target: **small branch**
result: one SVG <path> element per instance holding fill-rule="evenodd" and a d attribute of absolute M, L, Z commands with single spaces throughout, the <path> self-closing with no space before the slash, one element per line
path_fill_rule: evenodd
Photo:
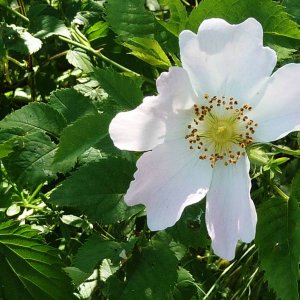
<path fill-rule="evenodd" d="M 25 68 L 26 70 L 27 66 L 27 65 L 24 61 L 23 63 L 13 58 L 14 57 L 7 56 L 8 61 L 10 61 L 16 65 L 23 69 Z"/>
<path fill-rule="evenodd" d="M 7 6 L 1 6 L 3 7 L 9 11 L 13 14 L 14 14 L 22 19 L 26 22 L 29 23 L 30 21 L 27 17 L 17 11 L 12 9 L 11 7 Z"/>
<path fill-rule="evenodd" d="M 154 84 L 154 81 L 129 69 L 125 67 L 110 59 L 101 53 L 101 52 L 94 49 L 85 45 L 83 45 L 78 42 L 74 41 L 62 36 L 59 36 L 59 39 L 66 42 L 70 44 L 78 47 L 87 51 L 96 56 L 102 60 L 115 67 L 120 70 L 124 72 L 130 73 L 136 76 L 142 76 L 146 82 L 153 84 Z"/>

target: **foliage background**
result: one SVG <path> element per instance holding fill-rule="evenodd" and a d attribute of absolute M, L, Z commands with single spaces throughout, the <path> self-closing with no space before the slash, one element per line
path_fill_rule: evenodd
<path fill-rule="evenodd" d="M 272 299 L 295 300 L 299 298 L 298 290 L 300 235 L 299 231 L 300 165 L 300 136 L 294 133 L 274 144 L 256 145 L 247 151 L 251 159 L 252 195 L 258 210 L 257 234 L 255 243 L 238 245 L 236 259 L 230 262 L 218 258 L 211 251 L 204 220 L 204 202 L 188 207 L 179 222 L 173 227 L 161 232 L 150 232 L 147 228 L 143 206 L 127 207 L 122 199 L 133 176 L 136 160 L 140 155 L 115 149 L 108 135 L 108 124 L 117 112 L 135 108 L 146 95 L 156 94 L 155 79 L 172 65 L 180 65 L 178 34 L 184 29 L 196 30 L 205 18 L 221 17 L 232 23 L 239 23 L 249 17 L 255 17 L 264 27 L 264 44 L 274 49 L 278 56 L 278 67 L 291 62 L 299 62 L 300 36 L 300 2 L 296 0 L 273 1 L 269 0 L 159 0 L 109 0 L 105 1 L 79 0 L 18 1 L 0 0 L 0 162 L 0 299 L 169 299 Z"/>

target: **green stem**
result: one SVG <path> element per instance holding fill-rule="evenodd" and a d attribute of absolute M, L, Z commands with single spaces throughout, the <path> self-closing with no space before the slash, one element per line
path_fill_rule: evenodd
<path fill-rule="evenodd" d="M 132 74 L 136 76 L 143 76 L 139 74 L 125 67 L 110 59 L 97 50 L 96 50 L 91 47 L 84 45 L 83 45 L 78 42 L 74 41 L 62 36 L 59 36 L 59 39 L 68 43 L 72 45 L 76 46 L 89 52 L 96 56 L 105 62 L 106 62 L 111 65 L 124 72 L 127 72 Z M 154 84 L 154 81 L 144 76 L 145 81 L 149 83 Z"/>
<path fill-rule="evenodd" d="M 44 185 L 44 183 L 41 183 L 28 198 L 27 201 L 30 203 L 36 196 Z"/>
<path fill-rule="evenodd" d="M 223 277 L 236 265 L 248 255 L 248 253 L 252 251 L 255 247 L 255 245 L 252 245 L 252 246 L 248 248 L 246 252 L 236 261 L 234 262 L 226 268 L 215 282 L 208 292 L 207 291 L 205 298 L 204 296 L 203 300 L 209 299 L 208 297 L 211 295 L 214 290 L 218 285 L 218 284 Z"/>
<path fill-rule="evenodd" d="M 274 189 L 277 193 L 278 194 L 286 201 L 290 200 L 289 199 L 289 196 L 284 193 L 278 186 L 274 184 L 273 187 Z"/>
<path fill-rule="evenodd" d="M 23 69 L 27 67 L 26 63 L 25 62 L 21 63 L 21 62 L 13 58 L 14 57 L 7 56 L 8 61 L 10 61 L 21 68 L 23 68 Z"/>
<path fill-rule="evenodd" d="M 29 23 L 30 21 L 27 17 L 17 11 L 12 9 L 11 7 L 7 6 L 1 6 L 3 7 L 9 11 L 22 19 L 26 22 Z"/>
<path fill-rule="evenodd" d="M 190 2 L 189 4 L 186 0 L 181 0 L 185 5 L 190 6 Z"/>

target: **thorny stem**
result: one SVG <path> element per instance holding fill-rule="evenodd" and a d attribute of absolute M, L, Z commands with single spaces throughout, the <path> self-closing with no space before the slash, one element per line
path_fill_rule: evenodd
<path fill-rule="evenodd" d="M 127 72 L 132 74 L 136 76 L 143 76 L 139 74 L 125 67 L 110 59 L 104 55 L 99 51 L 94 49 L 91 47 L 84 45 L 80 43 L 67 38 L 63 36 L 59 36 L 59 39 L 66 42 L 70 44 L 78 47 L 87 51 L 96 56 L 105 62 L 106 62 L 120 70 L 124 72 Z M 154 84 L 154 81 L 144 76 L 143 77 L 145 81 L 151 84 Z"/>

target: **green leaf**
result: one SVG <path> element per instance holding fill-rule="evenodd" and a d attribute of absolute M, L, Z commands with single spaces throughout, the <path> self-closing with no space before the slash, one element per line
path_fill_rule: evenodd
<path fill-rule="evenodd" d="M 135 253 L 127 263 L 127 269 L 126 280 L 125 282 L 118 280 L 116 276 L 112 276 L 106 280 L 106 292 L 111 300 L 146 299 L 163 300 L 168 299 L 177 279 L 177 260 L 171 250 L 167 248 L 164 243 L 155 242 L 157 243 L 141 249 L 141 252 Z"/>
<path fill-rule="evenodd" d="M 204 217 L 204 203 L 198 203 L 187 207 L 184 211 L 182 216 L 178 222 L 172 227 L 167 229 L 167 233 L 171 235 L 175 241 L 179 242 L 188 247 L 198 248 L 199 247 L 205 248 L 209 243 Z"/>
<path fill-rule="evenodd" d="M 108 23 L 102 21 L 98 21 L 90 27 L 88 29 L 86 32 L 87 37 L 90 42 L 91 42 L 104 37 L 107 36 L 109 27 Z"/>
<path fill-rule="evenodd" d="M 201 299 L 197 289 L 196 286 L 195 280 L 192 275 L 189 271 L 181 267 L 179 267 L 178 272 L 178 279 L 173 292 L 174 298 L 174 300 L 191 299 L 193 299 L 195 296 L 194 300 L 195 299 Z"/>
<path fill-rule="evenodd" d="M 8 6 L 8 4 L 7 0 L 0 0 L 0 5 L 4 6 Z"/>
<path fill-rule="evenodd" d="M 167 56 L 159 44 L 155 39 L 145 38 L 133 38 L 124 43 L 123 45 L 133 51 L 129 53 L 131 54 L 151 65 L 162 68 L 166 69 L 170 67 L 172 65 L 171 64 Z"/>
<path fill-rule="evenodd" d="M 78 286 L 89 278 L 90 274 L 88 273 L 83 272 L 77 268 L 73 267 L 65 267 L 64 270 L 72 280 L 75 286 L 78 287 Z"/>
<path fill-rule="evenodd" d="M 96 68 L 94 71 L 94 75 L 95 79 L 99 81 L 104 90 L 111 96 L 113 100 L 123 107 L 130 109 L 134 108 L 141 103 L 143 96 L 141 89 L 142 79 L 136 76 L 132 77 L 128 77 L 108 69 L 104 69 Z"/>
<path fill-rule="evenodd" d="M 0 123 L 0 129 L 10 128 L 17 127 L 21 127 L 24 131 L 28 132 L 35 131 L 46 132 L 54 137 L 58 137 L 63 129 L 66 125 L 66 122 L 63 116 L 57 111 L 48 105 L 40 103 L 32 103 L 6 116 Z"/>
<path fill-rule="evenodd" d="M 58 111 L 64 116 L 68 123 L 68 124 L 73 122 L 77 119 L 87 114 L 92 113 L 96 113 L 97 111 L 95 107 L 89 100 L 90 99 L 86 97 L 72 88 L 68 89 L 63 89 L 54 91 L 50 96 L 50 100 L 49 105 Z"/>
<path fill-rule="evenodd" d="M 86 51 L 80 48 L 75 48 L 73 49 L 68 51 L 66 57 L 69 63 L 75 67 L 76 67 L 82 70 L 86 73 L 89 73 L 93 71 L 93 65 L 89 56 L 86 52 Z"/>
<path fill-rule="evenodd" d="M 103 259 L 109 259 L 114 262 L 118 262 L 121 260 L 120 253 L 124 248 L 123 243 L 115 242 L 117 241 L 104 240 L 99 237 L 95 235 L 87 240 L 82 247 L 80 247 L 77 253 L 74 258 L 73 262 L 73 266 L 74 266 L 87 273 L 91 273 L 98 263 L 99 265 Z"/>
<path fill-rule="evenodd" d="M 300 2 L 297 0 L 283 0 L 281 3 L 282 5 L 286 7 L 287 12 L 294 17 L 297 22 L 300 23 Z"/>
<path fill-rule="evenodd" d="M 103 159 L 98 162 L 92 163 L 82 167 L 76 171 L 57 188 L 50 196 L 50 201 L 61 206 L 65 206 L 77 208 L 84 213 L 90 218 L 105 224 L 109 224 L 119 222 L 127 219 L 141 210 L 140 206 L 127 207 L 123 200 L 123 195 L 126 191 L 132 178 L 132 175 L 135 169 L 135 164 L 121 159 Z"/>
<path fill-rule="evenodd" d="M 251 0 L 208 0 L 204 1 L 201 1 L 196 9 L 194 9 L 190 15 L 188 25 L 189 28 L 196 32 L 200 23 L 205 19 L 216 17 L 222 18 L 233 24 L 239 23 L 250 17 L 257 19 L 262 24 L 265 34 L 274 37 L 282 37 L 296 39 L 300 39 L 300 32 L 298 24 L 296 22 L 292 21 L 290 16 L 284 9 L 284 8 L 274 1 L 270 0 L 259 0 L 255 1 Z"/>
<path fill-rule="evenodd" d="M 292 183 L 291 195 L 288 201 L 282 199 L 276 198 L 271 199 L 263 203 L 258 210 L 258 219 L 256 239 L 256 244 L 258 248 L 261 265 L 265 272 L 265 277 L 268 281 L 269 286 L 276 292 L 277 296 L 283 300 L 295 300 L 299 299 L 297 280 L 298 280 L 298 268 L 300 249 L 300 210 L 297 202 L 300 198 L 300 173 L 298 172 Z"/>
<path fill-rule="evenodd" d="M 161 0 L 161 5 L 166 5 L 168 8 L 170 12 L 170 18 L 166 21 L 159 21 L 160 24 L 165 28 L 176 36 L 178 36 L 181 31 L 185 29 L 187 21 L 188 21 L 187 12 L 185 7 L 181 1 L 179 0 Z"/>
<path fill-rule="evenodd" d="M 56 145 L 52 142 L 48 136 L 40 132 L 35 132 L 29 134 L 24 137 L 15 140 L 14 143 L 13 151 L 3 162 L 10 177 L 20 186 L 33 189 L 40 183 L 54 179 L 58 171 L 62 171 L 61 169 L 57 169 L 53 164 L 54 156 L 57 149 Z"/>
<path fill-rule="evenodd" d="M 94 114 L 88 114 L 78 119 L 73 123 L 66 127 L 62 132 L 58 149 L 55 155 L 55 163 L 57 163 L 65 161 L 69 161 L 71 166 L 75 163 L 78 156 L 95 144 L 105 136 L 108 132 L 108 126 L 112 118 L 104 114 L 99 115 L 98 112 Z"/>
<path fill-rule="evenodd" d="M 3 47 L 8 50 L 12 50 L 22 54 L 32 54 L 38 51 L 42 46 L 41 40 L 31 35 L 25 28 L 17 26 L 13 24 L 9 25 L 2 23 L 0 26 L 0 33 L 2 37 L 3 41 Z"/>
<path fill-rule="evenodd" d="M 144 1 L 138 0 L 111 0 L 107 2 L 106 7 L 107 14 L 106 18 L 111 27 L 114 32 L 118 34 L 121 39 L 125 40 L 129 38 L 136 37 L 153 37 L 155 30 L 155 23 L 154 16 L 145 9 L 145 5 Z"/>
<path fill-rule="evenodd" d="M 26 225 L 23 226 L 10 222 L 0 224 L 0 263 L 1 267 L 0 278 L 0 293 L 3 299 L 17 299 L 28 300 L 37 299 L 54 300 L 52 299 L 61 300 L 74 299 L 70 280 L 62 270 L 62 263 L 58 256 L 56 249 L 48 246 L 38 237 L 37 232 Z"/>
<path fill-rule="evenodd" d="M 59 19 L 59 14 L 55 9 L 48 5 L 44 3 L 36 3 L 35 5 L 31 5 L 28 14 L 30 21 L 29 28 L 30 32 L 34 33 L 35 37 L 42 39 L 48 38 L 53 35 L 61 35 L 70 38 L 70 34 L 68 30 L 63 21 Z"/>
<path fill-rule="evenodd" d="M 1 159 L 9 155 L 13 150 L 12 146 L 10 144 L 6 143 L 4 144 L 0 144 L 0 159 Z"/>

